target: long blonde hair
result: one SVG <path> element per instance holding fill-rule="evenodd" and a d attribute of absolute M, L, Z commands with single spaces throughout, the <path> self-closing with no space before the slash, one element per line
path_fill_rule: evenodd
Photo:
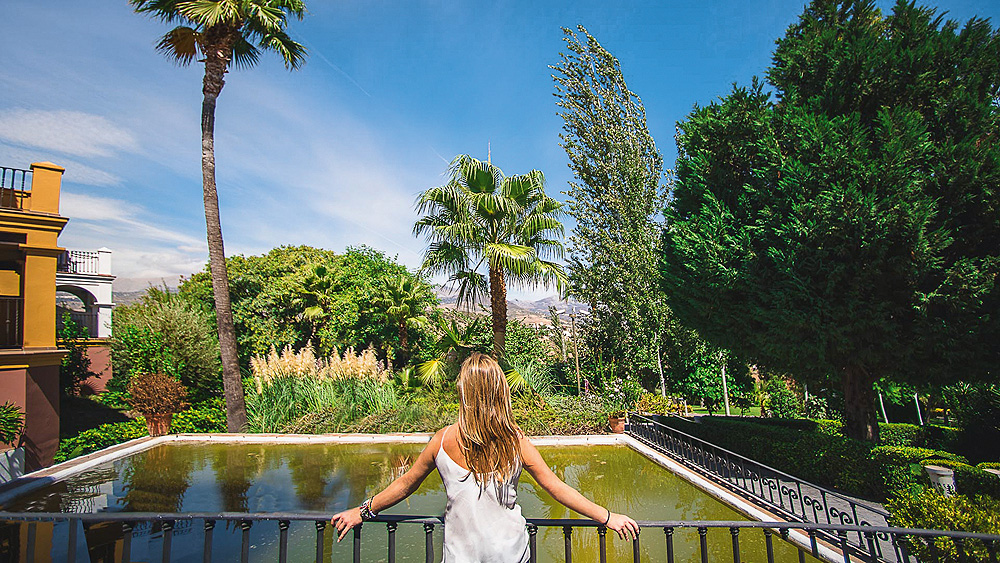
<path fill-rule="evenodd" d="M 471 474 L 481 487 L 485 485 L 486 477 L 491 477 L 498 485 L 508 482 L 520 468 L 521 451 L 519 442 L 520 430 L 514 421 L 511 405 L 510 391 L 504 374 L 499 365 L 492 357 L 479 353 L 474 353 L 463 362 L 458 380 L 460 405 L 458 419 L 458 427 L 461 447 Z"/>

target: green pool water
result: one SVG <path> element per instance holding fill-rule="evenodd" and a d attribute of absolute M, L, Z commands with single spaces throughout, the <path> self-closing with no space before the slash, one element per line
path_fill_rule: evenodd
<path fill-rule="evenodd" d="M 404 471 L 423 448 L 423 444 L 256 444 L 180 443 L 163 445 L 93 469 L 28 494 L 3 507 L 4 511 L 89 512 L 317 512 L 331 514 L 359 504 Z M 744 516 L 626 446 L 560 446 L 539 448 L 546 461 L 559 477 L 598 503 L 639 520 L 747 520 Z M 384 513 L 415 515 L 442 515 L 445 504 L 443 485 L 436 471 L 429 476 L 414 495 Z M 553 500 L 524 472 L 517 497 L 525 517 L 580 518 Z M 80 532 L 81 544 L 78 560 L 98 560 L 111 560 L 121 543 L 113 531 L 98 527 Z M 201 521 L 177 523 L 172 544 L 175 561 L 200 560 L 203 534 Z M 252 561 L 277 561 L 277 524 L 259 522 L 251 531 Z M 423 529 L 418 525 L 400 525 L 397 534 L 397 562 L 423 562 Z M 315 551 L 315 526 L 311 522 L 293 523 L 290 532 L 290 561 L 311 560 Z M 132 545 L 134 561 L 158 561 L 161 545 L 158 525 L 137 527 Z M 362 544 L 364 561 L 386 561 L 386 530 L 384 524 L 365 524 Z M 563 561 L 563 530 L 541 528 L 538 534 L 539 561 Z M 239 551 L 239 532 L 220 525 L 215 531 L 214 561 L 230 561 Z M 598 537 L 594 529 L 578 529 L 572 537 L 575 561 L 596 561 Z M 642 561 L 666 561 L 663 530 L 645 529 L 640 542 Z M 740 536 L 743 562 L 765 560 L 763 532 L 746 529 Z M 712 530 L 708 537 L 710 561 L 732 561 L 730 531 Z M 698 539 L 696 531 L 678 531 L 675 536 L 676 561 L 698 560 Z M 351 541 L 336 544 L 328 527 L 326 553 L 330 561 L 351 561 Z M 631 545 L 608 533 L 609 561 L 631 561 Z M 798 562 L 797 549 L 774 537 L 778 561 Z M 52 537 L 53 550 L 64 549 L 59 537 L 67 533 L 64 524 L 57 524 L 39 538 Z M 18 536 L 23 540 L 23 525 L 7 524 L 5 533 L 9 553 Z M 441 526 L 435 532 L 435 552 L 440 558 Z"/>

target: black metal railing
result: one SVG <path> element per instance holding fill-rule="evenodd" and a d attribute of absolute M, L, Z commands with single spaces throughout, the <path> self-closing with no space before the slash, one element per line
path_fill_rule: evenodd
<path fill-rule="evenodd" d="M 0 208 L 15 209 L 22 210 L 24 206 L 23 201 L 30 196 L 30 182 L 27 178 L 33 173 L 29 170 L 25 170 L 5 167 L 0 167 Z"/>
<path fill-rule="evenodd" d="M 36 555 L 74 563 L 83 546 L 92 561 L 130 563 L 133 555 L 133 536 L 138 530 L 151 525 L 158 528 L 160 560 L 168 563 L 173 557 L 174 536 L 183 530 L 184 535 L 201 530 L 200 547 L 202 562 L 212 561 L 217 523 L 224 523 L 226 529 L 238 535 L 239 561 L 248 562 L 252 548 L 271 541 L 277 533 L 277 560 L 282 563 L 289 561 L 289 531 L 293 523 L 315 526 L 315 551 L 306 558 L 318 562 L 331 560 L 326 533 L 332 533 L 327 515 L 294 513 L 189 513 L 185 514 L 129 513 L 68 514 L 64 513 L 0 513 L 0 526 L 17 527 L 14 534 L 0 534 L 0 559 L 36 561 Z M 860 556 L 863 561 L 877 561 L 875 535 L 882 534 L 890 538 L 902 562 L 917 561 L 911 548 L 938 550 L 940 560 L 997 562 L 1000 536 L 947 531 L 786 522 L 712 521 L 640 521 L 641 534 L 631 542 L 630 560 L 640 562 L 640 543 L 658 542 L 665 547 L 667 563 L 695 557 L 702 563 L 708 563 L 711 556 L 718 560 L 721 553 L 709 551 L 708 539 L 709 530 L 728 531 L 731 542 L 731 552 L 721 555 L 735 563 L 743 561 L 743 542 L 753 534 L 762 534 L 766 562 L 775 563 L 777 542 L 788 542 L 791 534 L 800 534 L 807 539 L 805 547 L 796 546 L 799 562 L 808 556 L 851 563 L 853 556 Z M 368 557 L 385 555 L 389 563 L 395 563 L 397 557 L 396 534 L 400 525 L 422 526 L 424 534 L 422 549 L 425 563 L 435 562 L 434 531 L 444 523 L 440 517 L 383 515 L 354 529 L 351 559 L 356 563 L 364 561 L 361 538 L 372 528 L 384 526 L 386 533 L 385 551 L 367 553 Z M 573 562 L 573 533 L 579 529 L 595 529 L 598 536 L 598 559 L 602 563 L 608 562 L 607 527 L 589 520 L 528 518 L 527 525 L 531 562 L 538 560 L 537 535 L 540 528 L 561 530 L 564 537 L 563 561 Z M 675 537 L 682 532 L 698 534 L 696 553 L 680 554 L 675 548 Z M 68 524 L 62 538 L 47 530 L 45 537 L 53 545 L 40 546 L 39 525 L 55 522 Z M 868 550 L 859 554 L 848 545 L 847 537 L 859 533 L 868 540 Z M 251 540 L 251 530 L 267 526 L 264 542 Z M 87 543 L 92 537 L 104 544 L 80 546 L 80 527 Z M 952 543 L 954 556 L 942 551 L 942 538 Z M 189 546 L 200 538 L 184 536 L 183 540 Z M 833 536 L 835 541 L 822 544 L 821 535 Z M 235 546 L 224 559 L 235 560 Z M 87 535 L 99 525 L 103 526 L 99 534 Z M 55 544 L 64 541 L 65 551 Z"/>
<path fill-rule="evenodd" d="M 99 274 L 99 252 L 93 251 L 67 250 L 60 255 L 57 260 L 57 272 L 80 274 Z"/>
<path fill-rule="evenodd" d="M 631 413 L 628 433 L 642 442 L 764 506 L 771 511 L 789 519 L 806 523 L 848 525 L 857 525 L 860 529 L 848 537 L 848 545 L 858 553 L 865 553 L 871 544 L 860 528 L 888 525 L 888 512 L 878 506 L 873 506 L 798 478 L 661 423 L 647 416 Z M 875 553 L 881 561 L 899 561 L 890 537 L 879 532 L 875 537 Z M 825 540 L 836 541 L 840 539 L 827 533 Z"/>
<path fill-rule="evenodd" d="M 21 348 L 23 340 L 23 298 L 17 297 L 0 297 L 0 348 Z"/>

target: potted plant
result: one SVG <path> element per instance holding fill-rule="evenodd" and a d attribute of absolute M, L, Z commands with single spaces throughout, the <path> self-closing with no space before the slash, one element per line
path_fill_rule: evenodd
<path fill-rule="evenodd" d="M 624 433 L 626 420 L 626 412 L 634 407 L 642 391 L 642 387 L 637 382 L 628 377 L 622 378 L 613 377 L 604 379 L 603 384 L 604 396 L 608 417 L 608 425 L 613 433 Z"/>
<path fill-rule="evenodd" d="M 172 415 L 187 407 L 185 400 L 187 396 L 187 390 L 180 382 L 168 375 L 161 373 L 137 374 L 130 383 L 128 389 L 130 396 L 129 403 L 134 410 L 140 413 L 145 417 L 150 436 L 161 436 L 169 433 Z"/>
<path fill-rule="evenodd" d="M 24 462 L 24 448 L 18 445 L 23 432 L 24 420 L 24 414 L 19 407 L 8 401 L 0 406 L 0 484 L 19 477 L 23 474 Z"/>

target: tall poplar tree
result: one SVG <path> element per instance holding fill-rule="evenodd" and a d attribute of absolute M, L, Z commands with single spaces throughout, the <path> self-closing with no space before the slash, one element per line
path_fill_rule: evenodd
<path fill-rule="evenodd" d="M 881 377 L 918 383 L 979 380 L 996 381 L 1000 355 L 1000 196 L 1000 36 L 985 20 L 973 19 L 962 27 L 912 3 L 900 1 L 886 17 L 869 1 L 814 0 L 779 42 L 767 75 L 778 101 L 774 103 L 758 81 L 692 113 L 679 125 L 676 191 L 667 215 L 663 268 L 670 305 L 680 318 L 708 339 L 767 366 L 806 378 L 834 374 L 841 379 L 845 400 L 845 430 L 851 437 L 878 441 L 872 382 Z"/>
<path fill-rule="evenodd" d="M 564 27 L 566 52 L 560 54 L 561 62 L 553 67 L 558 108 L 565 122 L 561 138 L 575 176 L 568 192 L 568 212 L 577 221 L 570 237 L 570 280 L 574 296 L 590 305 L 593 318 L 590 336 L 605 354 L 604 360 L 632 366 L 638 363 L 654 369 L 667 311 L 658 285 L 657 250 L 662 225 L 657 222 L 664 208 L 663 160 L 647 127 L 645 111 L 639 96 L 629 90 L 617 59 L 581 26 L 575 32 Z"/>

